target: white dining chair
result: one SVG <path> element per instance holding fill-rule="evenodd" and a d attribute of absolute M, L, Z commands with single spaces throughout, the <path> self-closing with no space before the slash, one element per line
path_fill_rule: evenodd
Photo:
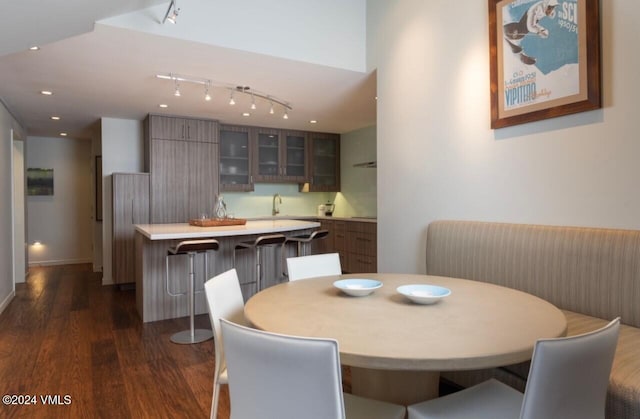
<path fill-rule="evenodd" d="M 524 394 L 494 379 L 489 380 L 456 393 L 443 397 L 408 406 L 409 419 L 518 419 L 603 419 L 610 373 L 616 348 L 620 325 L 620 319 L 616 318 L 603 328 L 585 334 L 563 338 L 541 339 L 536 342 L 531 363 L 528 380 Z"/>
<path fill-rule="evenodd" d="M 222 319 L 221 323 L 224 346 L 229 374 L 229 383 L 231 406 L 231 418 L 236 419 L 346 419 L 405 419 L 406 407 L 342 393 L 342 386 L 338 342 L 332 339 L 310 338 L 277 334 L 253 329 Z"/>
<path fill-rule="evenodd" d="M 340 259 L 338 253 L 327 253 L 325 254 L 320 254 L 305 256 L 287 258 L 287 268 L 289 281 L 293 281 L 297 280 L 323 276 L 338 275 L 342 274 Z"/>
<path fill-rule="evenodd" d="M 236 323 L 245 324 L 247 323 L 244 316 L 244 302 L 239 283 L 237 273 L 235 269 L 231 269 L 208 280 L 204 285 L 212 328 L 214 332 L 215 365 L 211 414 L 211 419 L 216 419 L 218 410 L 220 387 L 224 384 L 228 384 L 228 377 L 222 340 L 222 336 L 220 326 L 220 319 L 228 319 Z"/>

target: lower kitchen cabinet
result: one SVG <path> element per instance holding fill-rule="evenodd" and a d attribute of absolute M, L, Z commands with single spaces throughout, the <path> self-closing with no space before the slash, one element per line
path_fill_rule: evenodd
<path fill-rule="evenodd" d="M 346 265 L 343 269 L 349 272 L 377 272 L 377 224 L 365 222 L 346 222 Z"/>
<path fill-rule="evenodd" d="M 377 223 L 343 220 L 328 220 L 322 219 L 320 228 L 328 230 L 329 234 L 326 239 L 319 240 L 314 244 L 313 253 L 338 253 L 340 257 L 341 266 L 344 273 L 360 273 L 377 272 Z"/>

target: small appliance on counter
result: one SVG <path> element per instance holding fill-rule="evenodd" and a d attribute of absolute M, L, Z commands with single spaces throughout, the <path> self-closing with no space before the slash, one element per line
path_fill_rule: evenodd
<path fill-rule="evenodd" d="M 322 204 L 318 205 L 317 210 L 317 216 L 332 216 L 334 212 L 335 208 L 335 204 L 333 204 L 329 202 L 325 203 L 327 204 Z"/>

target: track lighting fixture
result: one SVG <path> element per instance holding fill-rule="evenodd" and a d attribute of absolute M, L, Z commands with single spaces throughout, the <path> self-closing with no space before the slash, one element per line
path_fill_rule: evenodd
<path fill-rule="evenodd" d="M 167 74 L 157 74 L 156 77 L 160 79 L 173 81 L 175 86 L 174 95 L 181 96 L 179 88 L 181 83 L 190 83 L 203 85 L 205 89 L 205 100 L 208 101 L 212 100 L 212 96 L 210 92 L 215 88 L 221 89 L 225 89 L 229 91 L 229 105 L 236 105 L 235 93 L 249 95 L 251 100 L 250 105 L 250 110 L 256 110 L 258 107 L 256 100 L 263 100 L 269 102 L 269 114 L 275 114 L 274 105 L 282 106 L 284 112 L 283 119 L 289 119 L 288 111 L 294 110 L 289 102 L 280 99 L 272 95 L 255 90 L 248 86 L 214 81 L 210 79 L 180 75 L 173 73 Z"/>
<path fill-rule="evenodd" d="M 170 4 L 168 8 L 162 23 L 169 22 L 173 24 L 175 24 L 177 20 L 179 13 L 180 9 L 177 6 L 177 0 L 171 0 Z"/>

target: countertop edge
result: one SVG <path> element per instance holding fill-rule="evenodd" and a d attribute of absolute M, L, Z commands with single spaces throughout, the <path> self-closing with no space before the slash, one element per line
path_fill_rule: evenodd
<path fill-rule="evenodd" d="M 204 227 L 192 226 L 187 223 L 153 224 L 141 224 L 135 225 L 136 231 L 151 241 L 158 240 L 187 239 L 194 238 L 217 237 L 227 237 L 247 235 L 275 233 L 308 229 L 320 227 L 320 223 L 316 221 L 308 221 L 289 219 L 278 219 L 269 220 L 248 220 L 246 225 L 223 226 L 213 227 Z"/>

